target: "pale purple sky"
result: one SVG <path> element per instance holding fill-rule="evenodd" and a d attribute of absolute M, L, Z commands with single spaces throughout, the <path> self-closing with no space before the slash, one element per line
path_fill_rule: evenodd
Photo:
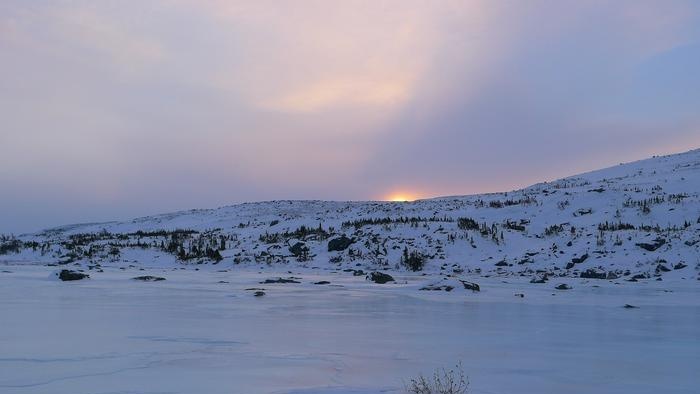
<path fill-rule="evenodd" d="M 700 147 L 700 1 L 249 1 L 1 1 L 0 6 L 0 232 L 20 233 L 67 223 L 120 219 L 181 209 L 214 207 L 238 202 L 277 199 L 384 199 L 401 192 L 411 198 L 509 190 L 537 182 L 654 155 Z"/>

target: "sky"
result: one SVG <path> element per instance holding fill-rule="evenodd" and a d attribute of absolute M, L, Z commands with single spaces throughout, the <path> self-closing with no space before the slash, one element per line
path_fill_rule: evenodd
<path fill-rule="evenodd" d="M 281 199 L 320 199 L 341 200 L 408 199 L 509 190 L 623 162 L 700 147 L 700 2 L 694 0 L 536 1 L 426 1 L 283 1 L 179 0 L 121 1 L 3 0 L 0 9 L 0 232 L 17 234 L 63 224 L 123 219 L 190 208 L 209 208 L 241 202 Z"/>

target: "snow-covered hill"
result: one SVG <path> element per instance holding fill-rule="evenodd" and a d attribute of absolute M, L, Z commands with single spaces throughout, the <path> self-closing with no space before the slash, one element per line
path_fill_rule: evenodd
<path fill-rule="evenodd" d="M 0 241 L 0 260 L 46 264 L 77 264 L 97 269 L 104 265 L 129 266 L 216 265 L 217 269 L 256 265 L 355 270 L 419 270 L 449 274 L 474 274 L 494 276 L 527 275 L 534 280 L 557 276 L 636 280 L 666 278 L 697 279 L 700 263 L 700 149 L 685 153 L 653 158 L 536 185 L 512 192 L 431 199 L 412 202 L 362 202 L 278 201 L 242 204 L 215 209 L 186 211 L 140 218 L 125 222 L 71 225 L 17 237 L 4 236 Z"/>

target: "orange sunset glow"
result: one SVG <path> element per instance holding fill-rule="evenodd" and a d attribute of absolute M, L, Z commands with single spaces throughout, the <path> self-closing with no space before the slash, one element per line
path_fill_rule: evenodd
<path fill-rule="evenodd" d="M 409 202 L 418 199 L 418 197 L 414 194 L 406 192 L 396 192 L 391 194 L 390 194 L 383 200 L 394 202 Z"/>

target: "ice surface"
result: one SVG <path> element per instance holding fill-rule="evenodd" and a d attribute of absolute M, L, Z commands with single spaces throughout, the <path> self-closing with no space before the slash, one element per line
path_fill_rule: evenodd
<path fill-rule="evenodd" d="M 542 285 L 529 284 L 527 278 L 467 278 L 480 283 L 482 291 L 453 293 L 417 291 L 420 286 L 440 278 L 396 274 L 397 284 L 375 285 L 348 273 L 314 270 L 296 270 L 292 273 L 252 269 L 213 270 L 127 269 L 105 268 L 104 272 L 90 272 L 91 279 L 73 282 L 49 280 L 51 267 L 5 264 L 0 277 L 0 392 L 4 394 L 210 393 L 245 394 L 353 394 L 401 393 L 406 379 L 461 361 L 471 381 L 471 393 L 696 393 L 700 383 L 700 294 L 696 281 L 629 283 L 562 278 L 573 290 L 553 290 L 558 281 Z M 301 278 L 301 284 L 259 285 L 266 278 L 293 276 Z M 165 276 L 164 282 L 141 282 L 130 279 L 140 275 Z M 254 298 L 248 288 L 265 288 L 266 296 Z M 318 280 L 329 280 L 331 285 L 312 285 Z M 636 305 L 638 309 L 623 309 L 625 303 Z"/>

